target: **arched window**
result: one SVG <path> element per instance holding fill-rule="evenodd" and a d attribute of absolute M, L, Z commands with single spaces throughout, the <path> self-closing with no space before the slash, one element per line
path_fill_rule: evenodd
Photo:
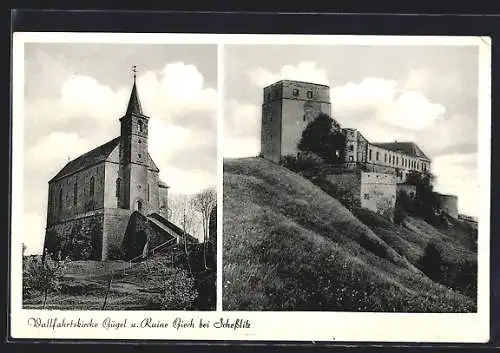
<path fill-rule="evenodd" d="M 122 179 L 118 178 L 116 180 L 116 196 L 118 200 L 120 198 L 121 190 L 121 180 Z"/>
<path fill-rule="evenodd" d="M 313 92 L 312 91 L 308 91 L 307 93 L 307 97 L 308 99 L 312 99 L 313 97 Z"/>
<path fill-rule="evenodd" d="M 63 188 L 59 189 L 58 202 L 58 209 L 60 213 L 62 210 L 63 194 L 62 189 Z"/>
<path fill-rule="evenodd" d="M 95 181 L 94 176 L 93 175 L 90 179 L 89 188 L 89 194 L 92 199 L 94 197 Z"/>
<path fill-rule="evenodd" d="M 73 197 L 73 205 L 76 205 L 77 203 L 77 195 L 78 187 L 77 182 L 76 180 L 74 184 Z"/>
<path fill-rule="evenodd" d="M 351 153 L 354 149 L 354 147 L 351 143 L 351 145 L 349 145 L 349 151 L 351 151 Z"/>
<path fill-rule="evenodd" d="M 150 186 L 151 185 L 147 184 L 147 201 L 150 201 Z"/>
<path fill-rule="evenodd" d="M 143 131 L 143 122 L 142 120 L 138 120 L 138 131 L 141 132 Z"/>

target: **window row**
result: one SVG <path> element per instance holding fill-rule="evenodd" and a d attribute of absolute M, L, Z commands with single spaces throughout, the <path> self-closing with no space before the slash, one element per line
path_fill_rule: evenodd
<path fill-rule="evenodd" d="M 299 89 L 295 88 L 294 90 L 293 88 L 293 96 L 295 97 L 299 96 L 300 92 Z M 306 94 L 308 99 L 312 99 L 313 97 L 313 92 L 308 90 Z"/>
<path fill-rule="evenodd" d="M 95 179 L 93 176 L 89 179 L 88 186 L 88 198 L 93 198 L 95 193 Z M 57 201 L 57 208 L 59 212 L 62 210 L 64 200 L 63 199 L 63 190 L 61 187 L 58 192 Z M 73 205 L 76 205 L 78 201 L 78 181 L 76 181 L 73 186 Z M 66 198 L 68 198 L 68 194 L 67 193 Z"/>
<path fill-rule="evenodd" d="M 387 163 L 398 166 L 401 166 L 414 169 L 419 170 L 427 171 L 427 164 L 423 162 L 420 162 L 406 158 L 397 156 L 385 153 L 384 154 L 384 162 Z M 372 160 L 373 158 L 371 149 L 369 149 L 368 154 L 368 160 Z M 380 156 L 379 151 L 376 151 L 375 160 L 378 161 L 380 160 Z"/>

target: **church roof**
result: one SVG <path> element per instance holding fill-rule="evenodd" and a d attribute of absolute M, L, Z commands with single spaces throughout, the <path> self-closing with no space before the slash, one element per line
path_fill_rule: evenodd
<path fill-rule="evenodd" d="M 119 146 L 120 142 L 120 137 L 117 137 L 112 140 L 90 151 L 67 163 L 49 182 L 52 182 L 61 179 L 74 173 L 87 168 L 100 162 L 104 162 L 108 158 L 115 148 Z M 160 171 L 148 153 L 148 157 L 149 161 L 148 165 L 151 170 L 158 172 Z"/>
<path fill-rule="evenodd" d="M 119 145 L 120 141 L 120 137 L 117 137 L 112 140 L 90 151 L 67 163 L 49 182 L 55 181 L 81 170 L 85 169 L 100 162 L 104 162 L 114 149 Z"/>
<path fill-rule="evenodd" d="M 392 142 L 388 143 L 371 143 L 374 145 L 391 151 L 398 152 L 405 154 L 409 156 L 414 157 L 426 159 L 430 161 L 430 158 L 422 151 L 418 145 L 413 142 Z"/>
<path fill-rule="evenodd" d="M 169 188 L 169 187 L 166 183 L 161 180 L 158 181 L 158 186 L 162 188 Z"/>
<path fill-rule="evenodd" d="M 135 79 L 134 82 L 132 90 L 127 108 L 126 114 L 128 115 L 132 113 L 143 115 L 142 107 L 140 101 L 139 96 L 138 94 Z"/>

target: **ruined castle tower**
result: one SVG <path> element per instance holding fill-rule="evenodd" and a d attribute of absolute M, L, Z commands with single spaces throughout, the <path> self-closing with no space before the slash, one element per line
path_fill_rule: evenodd
<path fill-rule="evenodd" d="M 264 92 L 262 108 L 261 145 L 261 152 L 264 158 L 268 159 L 276 163 L 280 161 L 281 157 L 289 155 L 296 155 L 298 151 L 297 146 L 300 141 L 303 131 L 309 122 L 314 120 L 321 112 L 331 116 L 331 109 L 329 87 L 325 85 L 298 81 L 282 80 L 264 88 Z"/>

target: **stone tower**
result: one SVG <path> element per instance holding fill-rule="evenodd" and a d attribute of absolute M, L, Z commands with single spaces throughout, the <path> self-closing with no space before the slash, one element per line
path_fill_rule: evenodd
<path fill-rule="evenodd" d="M 120 178 L 117 182 L 119 208 L 135 210 L 142 212 L 149 197 L 148 170 L 149 161 L 148 148 L 148 127 L 149 117 L 143 114 L 141 105 L 137 90 L 135 73 L 134 75 L 134 82 L 131 94 L 125 115 L 120 120 L 121 125 L 120 144 L 120 170 L 119 172 Z"/>
<path fill-rule="evenodd" d="M 331 108 L 329 91 L 329 87 L 325 85 L 311 83 L 298 81 L 282 80 L 264 88 L 264 92 L 262 108 L 261 145 L 261 153 L 263 157 L 272 161 L 278 163 L 283 156 L 291 155 L 295 156 L 298 153 L 297 146 L 300 141 L 303 131 L 310 121 L 314 120 L 321 112 L 331 116 Z"/>

